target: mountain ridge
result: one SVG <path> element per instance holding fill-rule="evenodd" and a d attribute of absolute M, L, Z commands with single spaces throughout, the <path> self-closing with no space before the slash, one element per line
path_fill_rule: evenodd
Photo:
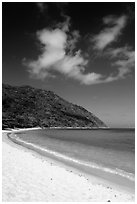
<path fill-rule="evenodd" d="M 13 86 L 6 84 L 2 84 L 2 129 L 9 128 L 21 128 L 38 127 L 36 126 L 43 127 L 77 127 L 77 128 L 81 127 L 96 128 L 103 127 L 107 127 L 103 122 L 92 113 L 91 113 L 81 106 L 71 103 L 54 93 L 54 92 L 36 88 L 27 85 L 19 86 Z"/>

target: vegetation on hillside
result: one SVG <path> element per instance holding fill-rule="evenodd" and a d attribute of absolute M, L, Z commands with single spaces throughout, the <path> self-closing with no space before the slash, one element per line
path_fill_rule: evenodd
<path fill-rule="evenodd" d="M 17 87 L 3 84 L 2 91 L 2 123 L 3 129 L 8 128 L 19 128 L 38 127 L 36 126 L 45 127 L 105 127 L 106 125 L 99 119 L 94 115 L 82 107 L 68 102 L 57 95 L 53 92 L 39 89 L 33 88 L 29 86 L 25 86 Z"/>

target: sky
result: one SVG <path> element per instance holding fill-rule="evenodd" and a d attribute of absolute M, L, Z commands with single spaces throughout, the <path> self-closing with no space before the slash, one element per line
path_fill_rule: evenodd
<path fill-rule="evenodd" d="M 2 5 L 2 81 L 7 84 L 14 85 L 29 85 L 35 87 L 53 91 L 63 98 L 75 104 L 82 106 L 97 116 L 110 127 L 135 127 L 135 122 L 134 116 L 135 114 L 135 31 L 135 3 L 114 2 L 104 3 L 87 2 L 57 3 L 36 3 L 26 2 L 28 3 L 16 2 L 4 2 Z"/>

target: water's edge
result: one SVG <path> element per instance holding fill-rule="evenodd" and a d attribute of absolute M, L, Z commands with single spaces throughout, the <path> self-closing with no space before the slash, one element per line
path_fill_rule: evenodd
<path fill-rule="evenodd" d="M 58 161 L 82 171 L 88 174 L 107 180 L 111 182 L 113 182 L 117 185 L 118 185 L 122 186 L 131 191 L 134 192 L 135 184 L 135 180 L 134 175 L 123 171 L 119 169 L 112 169 L 97 165 L 98 164 L 92 163 L 87 163 L 83 161 L 78 160 L 74 158 L 69 157 L 57 152 L 53 151 L 49 149 L 43 148 L 39 146 L 29 142 L 27 142 L 17 137 L 16 133 L 8 133 L 7 135 L 9 139 L 15 143 L 23 146 L 29 149 L 33 150 L 38 153 L 44 156 L 50 157 Z"/>

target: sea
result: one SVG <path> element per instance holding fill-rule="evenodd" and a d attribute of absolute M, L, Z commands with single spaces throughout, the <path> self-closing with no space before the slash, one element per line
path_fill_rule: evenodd
<path fill-rule="evenodd" d="M 109 181 L 114 182 L 118 185 L 122 185 L 128 188 L 134 189 L 135 185 L 135 129 L 40 129 L 36 130 L 33 130 L 18 132 L 14 135 L 13 134 L 11 139 L 20 144 L 36 151 L 43 155 L 51 158 L 75 168 L 82 171 L 87 174 L 96 176 Z"/>

